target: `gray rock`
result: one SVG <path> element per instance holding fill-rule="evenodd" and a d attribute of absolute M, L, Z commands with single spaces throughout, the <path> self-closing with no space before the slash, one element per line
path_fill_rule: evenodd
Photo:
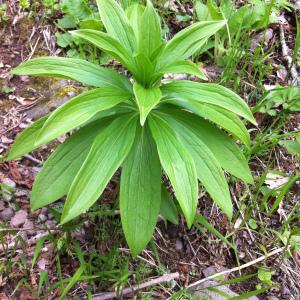
<path fill-rule="evenodd" d="M 0 219 L 4 221 L 10 221 L 11 219 L 14 215 L 14 211 L 11 207 L 7 207 L 9 208 L 6 208 L 2 211 L 0 213 Z"/>
<path fill-rule="evenodd" d="M 208 267 L 202 271 L 204 276 L 207 277 L 208 277 L 216 273 L 217 273 L 217 272 L 214 266 L 210 266 Z"/>
<path fill-rule="evenodd" d="M 39 214 L 38 218 L 40 222 L 44 222 L 47 221 L 47 216 L 43 214 Z"/>
<path fill-rule="evenodd" d="M 50 229 L 52 229 L 56 227 L 57 225 L 56 221 L 52 220 L 49 220 L 45 222 L 45 225 Z"/>
<path fill-rule="evenodd" d="M 51 220 L 55 217 L 50 213 L 49 212 L 47 216 L 48 220 Z"/>
<path fill-rule="evenodd" d="M 183 248 L 183 244 L 182 239 L 179 238 L 177 239 L 176 240 L 175 248 L 177 251 L 181 251 Z"/>
<path fill-rule="evenodd" d="M 215 292 L 207 290 L 207 288 L 216 286 L 218 283 L 214 281 L 207 281 L 194 287 L 190 290 L 194 295 L 197 300 L 209 299 L 214 300 L 224 300 L 228 299 Z M 225 285 L 226 286 L 220 286 L 215 289 L 218 289 L 222 294 L 222 292 L 232 297 L 236 297 L 240 295 L 232 291 L 229 287 Z M 248 298 L 248 300 L 260 300 L 255 296 L 253 296 Z"/>
<path fill-rule="evenodd" d="M 12 219 L 10 225 L 13 227 L 18 227 L 22 225 L 26 222 L 28 213 L 26 212 L 28 211 L 20 210 L 19 210 Z"/>
<path fill-rule="evenodd" d="M 4 201 L 0 200 L 0 211 L 3 211 L 5 208 Z"/>

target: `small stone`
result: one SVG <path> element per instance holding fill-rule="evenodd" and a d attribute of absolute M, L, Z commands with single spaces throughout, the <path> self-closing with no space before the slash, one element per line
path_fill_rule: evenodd
<path fill-rule="evenodd" d="M 210 266 L 208 267 L 202 271 L 204 276 L 207 277 L 208 277 L 216 273 L 217 272 L 214 266 Z"/>
<path fill-rule="evenodd" d="M 47 216 L 48 220 L 51 220 L 55 217 L 50 213 L 49 212 Z"/>
<path fill-rule="evenodd" d="M 45 222 L 45 225 L 50 229 L 52 229 L 56 227 L 57 225 L 56 221 L 52 220 L 49 220 Z"/>
<path fill-rule="evenodd" d="M 40 214 L 38 218 L 40 222 L 45 222 L 47 220 L 47 216 L 43 214 Z"/>
<path fill-rule="evenodd" d="M 12 219 L 10 225 L 13 227 L 18 227 L 24 224 L 26 221 L 28 213 L 27 212 L 23 210 L 19 210 Z"/>
<path fill-rule="evenodd" d="M 4 202 L 1 200 L 0 201 L 0 211 L 3 211 L 5 208 Z"/>
<path fill-rule="evenodd" d="M 35 234 L 34 226 L 33 222 L 27 219 L 26 220 L 23 226 L 24 229 L 27 229 L 27 234 L 30 236 L 36 235 Z M 32 228 L 32 230 L 28 230 L 28 229 Z"/>
<path fill-rule="evenodd" d="M 181 251 L 183 248 L 183 244 L 182 240 L 178 238 L 179 239 L 176 239 L 175 249 L 179 251 Z"/>
<path fill-rule="evenodd" d="M 47 212 L 47 208 L 43 207 L 45 208 L 42 208 L 40 212 L 42 213 L 40 214 L 46 214 Z"/>
<path fill-rule="evenodd" d="M 11 219 L 14 215 L 14 211 L 11 207 L 7 207 L 9 208 L 6 208 L 2 211 L 0 213 L 0 219 L 4 221 L 10 221 Z"/>
<path fill-rule="evenodd" d="M 269 296 L 268 295 L 267 300 L 278 300 L 280 299 L 274 296 Z"/>
<path fill-rule="evenodd" d="M 44 270 L 46 269 L 46 264 L 47 266 L 48 262 L 46 259 L 43 258 L 41 259 L 37 262 L 37 264 L 39 268 L 39 269 Z"/>

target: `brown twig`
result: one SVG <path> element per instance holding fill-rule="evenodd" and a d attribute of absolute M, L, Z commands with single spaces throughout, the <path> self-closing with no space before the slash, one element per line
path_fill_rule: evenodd
<path fill-rule="evenodd" d="M 134 285 L 134 286 L 123 289 L 120 293 L 122 296 L 134 293 L 139 290 L 144 289 L 151 286 L 166 282 L 170 282 L 171 281 L 179 278 L 179 274 L 177 271 L 176 273 L 166 274 L 162 276 L 143 283 L 142 284 Z M 109 293 L 104 293 L 99 295 L 95 295 L 93 296 L 93 300 L 107 300 L 116 298 L 118 296 L 116 292 L 107 292 Z"/>
<path fill-rule="evenodd" d="M 288 54 L 289 50 L 285 40 L 284 25 L 280 23 L 279 26 L 280 36 L 280 40 L 281 44 L 282 52 L 283 57 L 286 62 L 291 74 L 292 80 L 291 84 L 294 86 L 296 86 L 300 85 L 300 79 L 298 75 L 298 73 L 294 64 L 293 63 L 292 57 Z"/>

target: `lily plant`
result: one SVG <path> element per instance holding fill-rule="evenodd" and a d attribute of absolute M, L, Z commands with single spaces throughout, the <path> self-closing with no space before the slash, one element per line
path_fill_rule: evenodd
<path fill-rule="evenodd" d="M 96 46 L 113 57 L 127 69 L 129 77 L 114 70 L 79 59 L 56 57 L 41 57 L 26 61 L 13 70 L 11 74 L 22 75 L 43 76 L 76 80 L 92 88 L 70 100 L 50 114 L 34 122 L 17 137 L 6 159 L 13 160 L 69 132 L 74 133 L 52 153 L 37 176 L 31 193 L 31 209 L 35 210 L 48 205 L 67 195 L 61 218 L 61 224 L 68 222 L 85 212 L 96 202 L 117 170 L 121 169 L 119 200 L 122 226 L 128 244 L 135 257 L 151 239 L 160 211 L 174 206 L 168 195 L 162 179 L 163 173 L 167 176 L 188 226 L 192 226 L 196 213 L 200 182 L 217 205 L 230 219 L 234 214 L 225 171 L 248 183 L 253 181 L 247 162 L 236 140 L 250 147 L 249 133 L 240 117 L 256 124 L 248 106 L 237 94 L 220 85 L 186 80 L 163 80 L 165 73 L 182 73 L 191 74 L 205 80 L 205 76 L 194 63 L 188 60 L 209 38 L 225 25 L 225 21 L 206 21 L 195 23 L 178 33 L 169 41 L 163 40 L 160 19 L 149 0 L 146 6 L 135 4 L 125 11 L 113 0 L 96 0 L 106 32 L 87 29 L 72 31 L 71 34 Z"/>

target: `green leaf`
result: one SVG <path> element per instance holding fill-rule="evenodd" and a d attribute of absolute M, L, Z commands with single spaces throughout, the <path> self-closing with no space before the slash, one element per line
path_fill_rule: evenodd
<path fill-rule="evenodd" d="M 199 78 L 203 80 L 207 80 L 207 78 L 202 71 L 200 71 L 196 64 L 193 63 L 193 62 L 185 60 L 186 61 L 177 61 L 169 65 L 164 67 L 161 71 L 161 74 L 170 73 L 184 73 L 197 76 Z"/>
<path fill-rule="evenodd" d="M 6 159 L 11 160 L 13 160 L 22 156 L 32 151 L 37 148 L 39 147 L 35 145 L 35 143 L 36 139 L 41 129 L 49 116 L 46 116 L 39 119 L 32 124 L 24 130 L 18 135 L 11 148 L 7 155 Z"/>
<path fill-rule="evenodd" d="M 285 147 L 287 150 L 289 154 L 299 156 L 300 158 L 300 143 L 298 141 L 286 140 L 283 140 L 279 141 L 279 143 L 280 145 Z"/>
<path fill-rule="evenodd" d="M 199 117 L 187 112 L 175 110 L 169 110 L 168 112 L 175 120 L 179 122 L 189 130 L 193 132 L 197 137 L 201 139 L 212 152 L 222 167 L 224 169 L 233 175 L 243 180 L 248 183 L 253 183 L 253 179 L 247 162 L 243 154 L 233 140 L 227 136 L 224 132 L 214 126 L 205 120 Z"/>
<path fill-rule="evenodd" d="M 83 39 L 91 43 L 97 47 L 108 53 L 114 57 L 126 67 L 130 70 L 135 70 L 135 64 L 132 58 L 132 56 L 123 45 L 120 44 L 120 42 L 106 33 L 100 31 L 87 29 L 85 30 L 80 30 L 72 31 L 71 34 L 78 37 Z"/>
<path fill-rule="evenodd" d="M 97 0 L 97 2 L 101 19 L 107 31 L 107 33 L 119 41 L 130 53 L 134 53 L 136 49 L 136 39 L 133 30 L 125 13 L 121 7 L 116 1 L 112 0 Z"/>
<path fill-rule="evenodd" d="M 130 150 L 134 140 L 137 122 L 136 121 L 136 117 L 130 114 L 118 118 L 96 137 L 87 158 L 75 178 L 71 186 L 62 214 L 61 224 L 65 223 L 69 221 L 87 210 L 98 198 L 102 193 L 111 178 L 123 161 Z"/>
<path fill-rule="evenodd" d="M 63 300 L 71 289 L 76 283 L 80 278 L 84 271 L 84 267 L 85 266 L 81 265 L 74 274 L 71 279 L 68 283 L 66 287 L 64 288 L 62 293 L 58 300 Z"/>
<path fill-rule="evenodd" d="M 99 88 L 84 93 L 75 97 L 54 111 L 47 120 L 40 132 L 36 142 L 39 145 L 44 144 L 72 130 L 86 122 L 98 112 L 106 110 L 115 106 L 119 103 L 129 99 L 130 95 L 126 92 L 109 88 Z"/>
<path fill-rule="evenodd" d="M 122 168 L 120 192 L 120 208 L 122 225 L 125 236 L 133 256 L 138 255 L 152 238 L 160 208 L 161 196 L 161 168 L 155 143 L 152 137 L 148 126 L 140 127 L 136 135 L 136 139 L 128 156 L 125 160 Z"/>
<path fill-rule="evenodd" d="M 163 95 L 170 99 L 169 103 L 174 99 L 186 100 L 195 102 L 211 104 L 223 108 L 239 115 L 256 125 L 256 122 L 248 106 L 237 94 L 230 90 L 220 85 L 209 83 L 201 83 L 184 80 L 178 81 L 173 81 L 163 86 L 162 89 Z"/>
<path fill-rule="evenodd" d="M 11 71 L 12 74 L 17 75 L 24 75 L 39 76 L 63 78 L 75 80 L 90 86 L 101 87 L 111 87 L 124 90 L 131 92 L 132 90 L 131 84 L 125 76 L 119 74 L 113 70 L 102 67 L 81 59 L 56 57 L 41 57 L 32 59 L 23 63 Z"/>
<path fill-rule="evenodd" d="M 195 216 L 198 199 L 198 188 L 197 175 L 194 161 L 190 153 L 184 148 L 174 130 L 162 119 L 156 116 L 151 115 L 149 119 L 150 128 L 157 145 L 159 155 L 162 166 L 169 178 L 175 192 L 176 197 L 186 218 L 188 226 L 191 227 Z"/>
<path fill-rule="evenodd" d="M 32 211 L 52 203 L 63 196 L 68 192 L 73 181 L 88 154 L 96 135 L 106 126 L 110 123 L 111 119 L 105 119 L 100 121 L 97 121 L 81 129 L 56 149 L 47 160 L 41 170 L 38 174 L 33 185 L 30 202 Z"/>
<path fill-rule="evenodd" d="M 164 66 L 168 65 L 175 60 L 183 60 L 188 57 L 192 55 L 214 34 L 227 23 L 224 21 L 205 21 L 201 22 L 195 23 L 194 24 L 181 31 L 174 36 L 167 44 L 159 59 L 157 70 L 160 70 Z"/>
<path fill-rule="evenodd" d="M 160 19 L 153 6 L 151 2 L 147 0 L 147 5 L 144 11 L 140 21 L 138 32 L 138 53 L 143 53 L 146 57 L 150 58 L 154 52 L 162 43 L 162 35 L 160 23 Z"/>
<path fill-rule="evenodd" d="M 181 139 L 183 144 L 192 156 L 194 160 L 198 178 L 212 198 L 228 217 L 230 220 L 232 217 L 232 213 L 233 209 L 230 195 L 228 185 L 221 167 L 213 153 L 207 146 L 204 141 L 189 128 L 176 121 L 173 117 L 160 114 L 168 125 L 170 123 Z"/>
<path fill-rule="evenodd" d="M 142 86 L 137 83 L 134 83 L 133 88 L 136 100 L 139 108 L 140 114 L 140 122 L 142 126 L 143 126 L 149 113 L 159 102 L 161 98 L 161 92 L 159 88 L 157 87 L 146 89 Z"/>
<path fill-rule="evenodd" d="M 146 87 L 151 86 L 151 82 L 152 80 L 156 80 L 154 72 L 155 67 L 154 66 L 150 60 L 142 53 L 139 54 L 134 56 L 135 61 L 137 66 L 137 70 L 133 73 L 134 77 L 140 84 L 145 86 Z"/>
<path fill-rule="evenodd" d="M 126 9 L 126 14 L 129 20 L 129 22 L 135 34 L 136 38 L 138 38 L 138 33 L 141 23 L 141 19 L 143 15 L 144 9 L 145 11 L 145 6 L 138 3 L 135 3 L 131 5 Z"/>
<path fill-rule="evenodd" d="M 178 210 L 174 202 L 169 193 L 164 185 L 165 184 L 162 184 L 161 193 L 161 202 L 160 211 L 164 219 L 172 223 L 177 225 L 178 223 Z"/>

